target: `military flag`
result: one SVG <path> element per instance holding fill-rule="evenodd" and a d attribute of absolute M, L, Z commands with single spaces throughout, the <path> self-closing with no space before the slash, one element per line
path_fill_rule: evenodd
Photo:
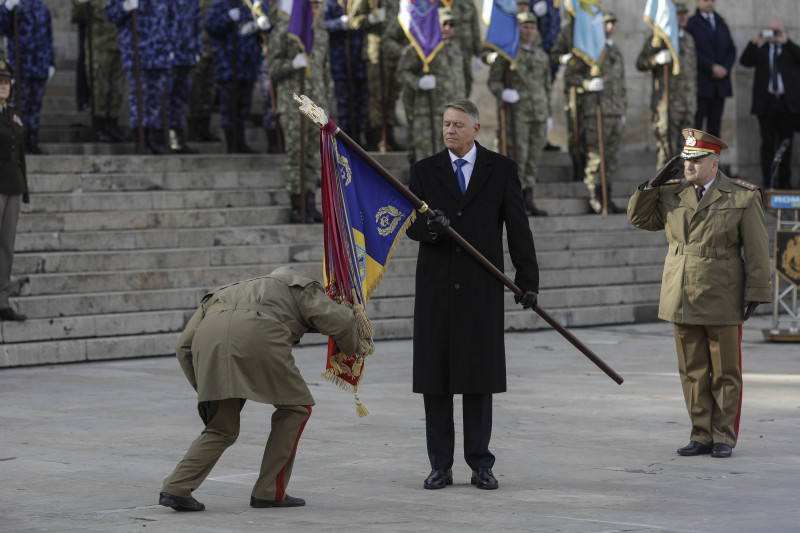
<path fill-rule="evenodd" d="M 644 20 L 652 29 L 654 33 L 652 43 L 653 48 L 660 48 L 665 44 L 670 51 L 673 61 L 672 60 L 673 67 L 672 71 L 673 75 L 678 75 L 680 71 L 679 60 L 679 26 L 677 20 L 676 8 L 672 0 L 647 0 L 644 12 Z"/>
<path fill-rule="evenodd" d="M 313 21 L 310 0 L 279 0 L 279 9 L 288 15 L 288 33 L 290 37 L 296 39 L 302 47 L 304 53 L 309 56 L 312 50 L 314 40 Z"/>
<path fill-rule="evenodd" d="M 380 284 L 394 249 L 415 217 L 415 210 L 411 202 L 389 183 L 358 154 L 335 135 L 338 127 L 329 119 L 328 124 L 321 130 L 320 147 L 322 162 L 321 190 L 322 194 L 324 253 L 324 280 L 326 291 L 333 300 L 366 306 L 368 300 Z M 362 416 L 368 413 L 358 398 L 357 389 L 363 373 L 363 358 L 356 355 L 341 353 L 333 340 L 329 339 L 327 366 L 323 377 L 356 394 L 357 412 Z"/>
<path fill-rule="evenodd" d="M 483 21 L 488 27 L 486 38 L 484 44 L 496 51 L 514 65 L 520 41 L 519 27 L 516 14 L 516 0 L 484 0 L 482 14 Z"/>
<path fill-rule="evenodd" d="M 398 19 L 410 42 L 419 55 L 423 63 L 423 72 L 429 72 L 429 64 L 444 44 L 441 33 L 438 12 L 438 0 L 401 0 L 399 8 Z"/>
<path fill-rule="evenodd" d="M 573 17 L 573 46 L 572 53 L 584 61 L 590 68 L 591 75 L 596 76 L 600 73 L 599 65 L 602 61 L 605 53 L 606 38 L 602 13 L 599 7 L 599 0 L 564 0 L 564 8 Z"/>

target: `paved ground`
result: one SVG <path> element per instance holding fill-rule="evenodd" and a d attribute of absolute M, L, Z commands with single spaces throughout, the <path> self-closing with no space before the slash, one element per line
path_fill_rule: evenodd
<path fill-rule="evenodd" d="M 155 504 L 161 483 L 201 428 L 193 393 L 173 357 L 0 370 L 0 531 L 193 532 L 319 531 L 332 532 L 456 531 L 616 532 L 663 531 L 690 532 L 771 532 L 800 530 L 800 349 L 797 344 L 764 343 L 761 332 L 769 320 L 758 316 L 744 328 L 745 396 L 739 443 L 731 459 L 679 458 L 674 450 L 688 441 L 688 422 L 677 376 L 671 326 L 663 323 L 574 330 L 575 334 L 626 379 L 619 387 L 554 332 L 508 334 L 509 392 L 496 397 L 492 448 L 498 458 L 494 471 L 501 483 L 498 491 L 479 491 L 469 484 L 469 469 L 460 458 L 454 467 L 455 485 L 439 491 L 422 490 L 422 481 L 429 471 L 425 452 L 421 398 L 410 392 L 410 341 L 380 342 L 369 360 L 361 397 L 372 413 L 361 420 L 355 415 L 352 396 L 318 377 L 323 365 L 322 347 L 298 349 L 297 360 L 318 401 L 301 442 L 289 493 L 307 499 L 307 507 L 295 509 L 250 509 L 248 500 L 265 441 L 271 407 L 248 402 L 243 412 L 242 434 L 195 496 L 208 507 L 204 513 L 181 514 Z"/>

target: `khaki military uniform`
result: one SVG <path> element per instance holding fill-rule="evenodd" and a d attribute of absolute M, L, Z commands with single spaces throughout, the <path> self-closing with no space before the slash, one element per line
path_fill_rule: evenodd
<path fill-rule="evenodd" d="M 628 220 L 636 227 L 652 231 L 665 230 L 669 248 L 664 267 L 658 317 L 674 323 L 680 375 L 687 407 L 692 423 L 691 440 L 707 446 L 713 443 L 736 445 L 741 401 L 741 327 L 745 302 L 771 302 L 769 250 L 761 195 L 757 187 L 741 180 L 732 180 L 720 171 L 701 200 L 697 200 L 694 185 L 682 180 L 672 180 L 661 186 L 645 191 L 641 186 L 631 198 L 628 208 Z"/>
<path fill-rule="evenodd" d="M 479 18 L 475 3 L 471 0 L 453 0 L 446 2 L 439 0 L 439 7 L 450 7 L 455 25 L 454 39 L 461 48 L 464 79 L 464 95 L 458 95 L 458 98 L 469 98 L 471 91 L 473 78 L 472 73 L 472 63 L 474 57 L 480 57 L 484 53 L 480 31 Z"/>
<path fill-rule="evenodd" d="M 645 42 L 636 62 L 636 68 L 641 71 L 652 71 L 652 88 L 651 105 L 653 128 L 658 148 L 658 157 L 657 168 L 661 168 L 666 162 L 679 152 L 683 145 L 682 129 L 693 124 L 697 103 L 697 60 L 694 40 L 690 33 L 684 31 L 679 39 L 679 59 L 680 71 L 678 75 L 672 75 L 672 63 L 665 65 L 658 65 L 655 61 L 655 55 L 667 46 L 654 47 L 652 43 L 652 34 Z M 669 103 L 664 100 L 665 74 L 665 67 L 668 73 Z"/>
<path fill-rule="evenodd" d="M 585 162 L 584 154 L 580 154 L 579 131 L 579 122 L 577 104 L 577 88 L 564 83 L 563 107 L 566 117 L 568 150 L 575 168 L 577 158 L 579 167 L 573 169 L 577 180 L 580 175 L 582 178 Z M 570 22 L 559 30 L 554 43 L 549 52 L 549 58 L 552 63 L 559 65 L 561 56 L 572 52 L 573 24 Z M 574 66 L 579 60 L 573 57 L 569 62 Z"/>
<path fill-rule="evenodd" d="M 490 69 L 488 85 L 490 90 L 498 100 L 500 106 L 504 105 L 502 98 L 502 89 L 513 88 L 519 92 L 520 100 L 514 104 L 505 104 L 506 142 L 509 151 L 506 155 L 515 159 L 520 171 L 520 178 L 523 188 L 533 187 L 536 183 L 537 175 L 542 153 L 546 140 L 546 128 L 547 118 L 551 116 L 551 82 L 548 58 L 541 48 L 540 43 L 536 42 L 529 48 L 519 47 L 514 70 L 510 70 L 511 64 L 506 58 L 498 57 Z M 506 86 L 509 71 L 511 75 L 511 87 Z M 514 116 L 514 132 L 511 128 L 511 112 Z"/>
<path fill-rule="evenodd" d="M 462 55 L 459 46 L 452 42 L 446 42 L 429 64 L 429 72 L 423 72 L 423 62 L 412 45 L 406 47 L 398 66 L 397 76 L 403 85 L 406 114 L 409 121 L 409 141 L 408 152 L 411 163 L 444 150 L 442 134 L 442 119 L 446 104 L 463 97 L 464 91 L 464 77 L 462 71 Z M 427 73 L 436 76 L 436 88 L 430 91 L 419 89 L 419 78 Z"/>
<path fill-rule="evenodd" d="M 290 477 L 298 440 L 315 402 L 293 359 L 292 348 L 310 327 L 332 337 L 343 352 L 355 353 L 358 347 L 358 331 L 352 310 L 332 301 L 318 282 L 300 276 L 273 274 L 220 287 L 206 294 L 181 336 L 176 349 L 178 360 L 187 378 L 198 394 L 198 409 L 207 427 L 193 443 L 174 471 L 164 482 L 163 491 L 181 497 L 188 497 L 205 479 L 223 452 L 236 440 L 239 430 L 239 411 L 247 399 L 272 404 L 276 407 L 259 477 L 252 491 L 252 497 L 269 500 L 282 500 Z"/>

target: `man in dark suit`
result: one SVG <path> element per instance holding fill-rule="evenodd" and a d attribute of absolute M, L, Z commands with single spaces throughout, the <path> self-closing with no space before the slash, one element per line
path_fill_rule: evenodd
<path fill-rule="evenodd" d="M 768 27 L 760 31 L 748 44 L 739 61 L 743 66 L 756 68 L 753 85 L 751 111 L 758 119 L 762 143 L 760 153 L 763 183 L 764 188 L 791 189 L 791 141 L 800 111 L 800 46 L 788 39 L 783 22 L 777 18 L 770 21 Z M 781 159 L 776 182 L 772 180 L 772 163 L 778 148 L 786 139 L 790 139 Z"/>
<path fill-rule="evenodd" d="M 730 71 L 736 58 L 736 49 L 727 25 L 721 16 L 715 12 L 715 0 L 697 0 L 697 13 L 689 19 L 686 29 L 695 39 L 697 57 L 698 89 L 697 109 L 693 128 L 705 131 L 716 137 L 720 137 L 721 121 L 725 98 L 732 96 Z M 707 126 L 703 127 L 703 120 L 707 120 Z"/>
<path fill-rule="evenodd" d="M 413 358 L 413 391 L 424 395 L 427 447 L 432 470 L 424 483 L 425 489 L 439 489 L 453 483 L 452 469 L 454 449 L 453 394 L 463 394 L 464 456 L 472 471 L 471 483 L 482 489 L 497 489 L 498 483 L 492 472 L 495 457 L 489 450 L 492 422 L 492 394 L 506 391 L 506 374 L 504 344 L 504 299 L 502 283 L 446 234 L 451 219 L 453 228 L 499 269 L 503 270 L 503 227 L 505 223 L 510 255 L 516 271 L 515 282 L 525 292 L 516 300 L 526 308 L 536 308 L 539 276 L 533 239 L 525 211 L 517 167 L 513 160 L 486 149 L 475 142 L 480 126 L 478 108 L 470 100 L 458 100 L 446 105 L 443 118 L 443 136 L 446 149 L 411 165 L 410 189 L 436 211 L 436 218 L 418 217 L 407 233 L 411 238 L 420 242 L 416 276 Z"/>

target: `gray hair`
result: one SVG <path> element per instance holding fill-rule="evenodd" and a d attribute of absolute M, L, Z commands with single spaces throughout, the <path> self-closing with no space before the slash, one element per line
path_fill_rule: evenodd
<path fill-rule="evenodd" d="M 476 105 L 470 99 L 459 99 L 446 104 L 445 111 L 448 109 L 456 109 L 465 112 L 468 116 L 472 124 L 478 124 L 480 120 L 479 117 L 479 111 Z"/>

